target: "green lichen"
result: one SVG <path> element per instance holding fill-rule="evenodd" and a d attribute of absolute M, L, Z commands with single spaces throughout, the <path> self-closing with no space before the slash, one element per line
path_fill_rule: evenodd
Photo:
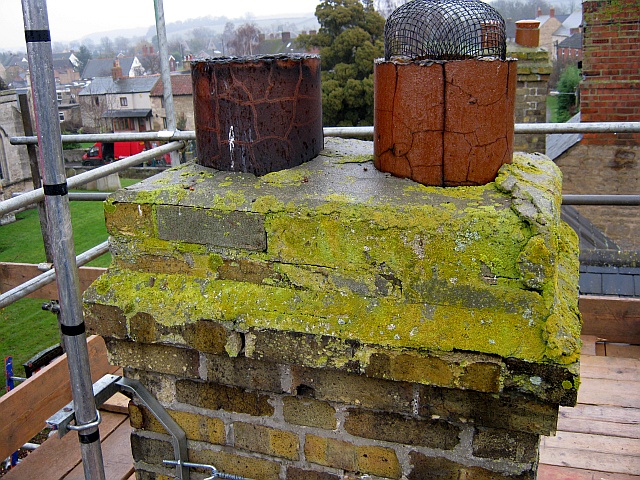
<path fill-rule="evenodd" d="M 236 210 L 263 213 L 267 247 L 265 252 L 239 251 L 235 249 L 167 242 L 143 235 L 121 242 L 123 251 L 129 244 L 132 256 L 150 254 L 178 260 L 175 275 L 127 270 L 122 262 L 93 287 L 97 301 L 119 305 L 129 315 L 146 311 L 163 324 L 188 323 L 205 317 L 230 323 L 240 330 L 267 328 L 324 335 L 399 348 L 448 351 L 458 349 L 570 366 L 578 358 L 580 325 L 577 311 L 574 239 L 559 221 L 559 192 L 555 191 L 554 167 L 540 166 L 526 158 L 502 169 L 498 182 L 484 186 L 446 189 L 413 185 L 397 187 L 397 198 L 373 194 L 367 200 L 347 190 L 313 195 L 302 188 L 310 172 L 305 168 L 273 173 L 253 180 L 265 193 L 248 202 L 246 196 L 250 182 L 233 191 L 214 187 L 211 193 L 195 197 L 215 214 Z M 232 259 L 262 265 L 250 281 L 236 281 L 244 272 L 233 262 L 233 280 L 223 280 L 219 272 Z M 179 197 L 171 185 L 147 193 L 160 204 Z M 273 195 L 273 187 L 288 187 L 288 197 Z M 184 263 L 194 264 L 194 273 L 180 270 Z"/>
<path fill-rule="evenodd" d="M 260 186 L 268 185 L 277 187 L 290 186 L 297 186 L 307 182 L 311 173 L 309 170 L 302 168 L 295 168 L 293 169 L 287 169 L 269 173 L 261 177 L 259 182 L 256 183 L 256 188 L 260 188 Z"/>
<path fill-rule="evenodd" d="M 284 202 L 283 202 L 274 195 L 262 195 L 255 200 L 252 205 L 252 211 L 259 213 L 265 213 L 280 212 L 284 210 L 285 208 Z"/>
<path fill-rule="evenodd" d="M 235 191 L 227 190 L 223 195 L 215 194 L 210 209 L 226 212 L 238 210 L 241 210 L 246 203 L 246 197 L 242 191 Z"/>
<path fill-rule="evenodd" d="M 373 155 L 351 155 L 347 156 L 343 156 L 338 159 L 334 160 L 334 163 L 338 164 L 357 163 L 365 163 L 373 161 Z"/>
<path fill-rule="evenodd" d="M 104 201 L 103 206 L 104 204 L 104 209 L 107 214 L 113 213 L 116 211 L 117 207 L 112 197 L 109 197 L 108 199 Z"/>

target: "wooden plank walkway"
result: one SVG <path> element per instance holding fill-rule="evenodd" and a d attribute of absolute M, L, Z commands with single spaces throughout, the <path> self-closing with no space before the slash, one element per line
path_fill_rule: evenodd
<path fill-rule="evenodd" d="M 574 408 L 561 407 L 556 437 L 544 437 L 541 443 L 538 480 L 640 480 L 640 360 L 633 358 L 624 358 L 605 356 L 583 355 L 581 359 L 581 385 L 578 395 L 578 405 Z"/>
<path fill-rule="evenodd" d="M 14 468 L 5 475 L 3 480 L 40 479 L 61 480 L 85 480 L 77 434 L 71 433 L 66 435 L 61 439 L 56 435 L 48 439 Z M 105 470 L 105 479 L 110 480 L 128 480 L 134 473 L 130 441 L 130 437 L 132 429 L 129 423 L 128 415 L 103 411 L 100 432 Z"/>

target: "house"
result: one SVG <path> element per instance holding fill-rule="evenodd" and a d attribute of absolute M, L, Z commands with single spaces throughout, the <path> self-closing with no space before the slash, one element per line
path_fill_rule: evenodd
<path fill-rule="evenodd" d="M 56 96 L 58 107 L 58 113 L 60 122 L 65 122 L 65 128 L 73 130 L 82 127 L 82 119 L 78 96 L 81 90 L 85 87 L 85 83 L 77 81 L 65 84 L 56 84 Z"/>
<path fill-rule="evenodd" d="M 159 53 L 154 51 L 154 46 L 146 42 L 141 45 L 141 51 L 137 56 L 146 74 L 157 74 L 161 73 L 161 65 Z M 169 55 L 168 62 L 169 71 L 174 73 L 177 69 L 177 61 L 173 55 Z"/>
<path fill-rule="evenodd" d="M 582 30 L 582 10 L 578 10 L 568 15 L 556 15 L 554 7 L 551 7 L 548 15 L 542 15 L 542 11 L 539 7 L 535 20 L 540 21 L 540 46 L 544 47 L 550 52 L 552 61 L 558 57 L 557 49 L 560 43 L 572 36 L 574 34 Z"/>
<path fill-rule="evenodd" d="M 82 121 L 85 128 L 95 131 L 106 132 L 106 131 L 117 132 L 129 131 L 140 132 L 152 130 L 150 93 L 160 76 L 123 77 L 117 59 L 112 69 L 112 76 L 95 78 L 84 88 L 79 92 L 79 101 L 82 113 Z"/>
<path fill-rule="evenodd" d="M 193 93 L 192 78 L 190 72 L 187 73 L 171 75 L 171 83 L 175 115 L 179 130 L 195 130 L 193 103 Z M 167 128 L 166 114 L 164 104 L 164 84 L 160 78 L 153 88 L 150 93 L 153 118 L 153 130 L 163 130 Z M 184 118 L 184 124 L 180 125 L 180 118 Z"/>
<path fill-rule="evenodd" d="M 557 45 L 557 59 L 564 61 L 582 61 L 582 52 L 583 36 L 582 32 L 579 31 L 561 41 Z"/>
<path fill-rule="evenodd" d="M 119 65 L 125 77 L 135 77 L 144 75 L 145 71 L 140 61 L 136 56 L 132 57 L 119 56 L 114 60 L 113 58 L 103 59 L 90 59 L 87 63 L 81 75 L 81 78 L 86 79 L 92 79 L 100 77 L 107 77 L 112 75 L 112 69 L 116 60 L 119 62 Z"/>
<path fill-rule="evenodd" d="M 3 64 L 5 70 L 4 79 L 8 86 L 12 88 L 24 88 L 29 86 L 29 71 L 28 60 L 25 54 L 19 54 L 13 55 L 7 58 Z"/>
<path fill-rule="evenodd" d="M 80 75 L 78 68 L 80 65 L 79 59 L 71 52 L 59 53 L 53 54 L 53 67 L 55 80 L 57 84 L 68 84 L 80 79 Z"/>
<path fill-rule="evenodd" d="M 542 10 L 538 8 L 535 20 L 540 22 L 540 36 L 539 45 L 547 49 L 550 53 L 553 61 L 555 58 L 555 52 L 553 35 L 562 27 L 563 22 L 569 16 L 562 15 L 556 16 L 555 12 L 555 8 L 551 7 L 548 15 L 543 15 Z"/>

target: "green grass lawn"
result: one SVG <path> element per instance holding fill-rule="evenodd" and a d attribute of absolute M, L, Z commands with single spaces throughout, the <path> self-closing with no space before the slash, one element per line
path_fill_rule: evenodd
<path fill-rule="evenodd" d="M 13 356 L 14 374 L 18 376 L 25 376 L 22 364 L 38 352 L 59 342 L 57 316 L 40 308 L 44 300 L 36 299 L 23 299 L 0 310 L 0 357 Z M 0 227 L 0 262 L 31 263 L 45 262 L 44 248 L 37 209 L 32 209 L 16 214 L 16 222 Z M 79 254 L 105 241 L 108 237 L 104 221 L 103 202 L 87 202 L 71 201 L 70 207 L 76 254 Z M 89 266 L 106 267 L 110 264 L 110 255 L 106 254 L 88 264 Z M 121 184 L 126 187 L 139 180 L 122 179 Z"/>

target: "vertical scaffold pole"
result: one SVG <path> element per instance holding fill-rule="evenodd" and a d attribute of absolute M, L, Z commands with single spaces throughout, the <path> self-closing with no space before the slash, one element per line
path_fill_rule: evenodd
<path fill-rule="evenodd" d="M 22 0 L 24 24 L 40 158 L 40 168 L 43 185 L 49 232 L 52 244 L 53 261 L 57 276 L 59 299 L 58 319 L 68 358 L 71 389 L 74 403 L 75 417 L 84 469 L 85 479 L 103 480 L 105 476 L 98 426 L 99 418 L 94 397 L 86 338 L 71 222 L 67 182 L 65 173 L 53 67 L 53 59 L 46 0 Z"/>
<path fill-rule="evenodd" d="M 161 71 L 161 76 L 163 83 L 163 96 L 167 126 L 167 130 L 174 132 L 177 128 L 172 90 L 168 53 L 168 43 L 167 38 L 163 4 L 163 0 L 154 0 L 154 5 L 159 52 Z M 181 162 L 177 151 L 170 152 L 171 166 L 176 166 Z"/>

